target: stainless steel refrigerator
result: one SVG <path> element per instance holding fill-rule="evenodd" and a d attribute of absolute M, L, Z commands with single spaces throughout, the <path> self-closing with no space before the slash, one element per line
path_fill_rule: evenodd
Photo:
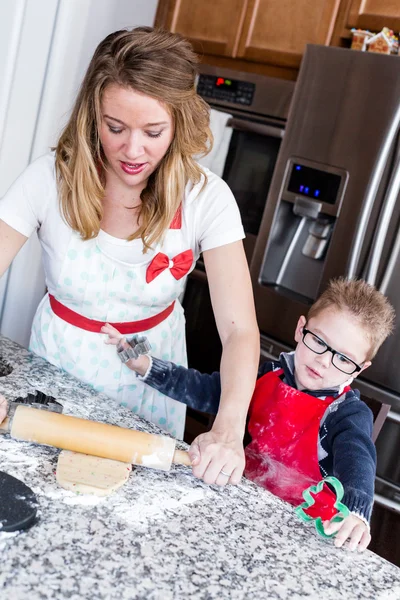
<path fill-rule="evenodd" d="M 309 307 L 322 291 L 331 277 L 341 276 L 365 278 L 388 295 L 398 314 L 395 334 L 385 344 L 357 387 L 365 394 L 391 404 L 392 410 L 378 439 L 379 477 L 383 482 L 380 497 L 395 510 L 400 511 L 400 198 L 400 148 L 399 139 L 400 117 L 400 57 L 382 55 L 311 45 L 307 49 L 303 60 L 264 213 L 251 266 L 258 320 L 262 335 L 262 348 L 265 356 L 279 354 L 280 350 L 294 347 L 293 333 L 299 316 L 306 313 Z"/>

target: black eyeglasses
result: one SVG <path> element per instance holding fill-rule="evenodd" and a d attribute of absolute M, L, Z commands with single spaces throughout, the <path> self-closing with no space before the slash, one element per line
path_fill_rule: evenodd
<path fill-rule="evenodd" d="M 322 339 L 312 332 L 304 327 L 303 328 L 303 336 L 302 340 L 305 345 L 316 354 L 321 355 L 329 351 L 332 355 L 331 362 L 340 371 L 349 375 L 362 370 L 362 367 L 346 356 L 336 351 L 327 344 Z"/>

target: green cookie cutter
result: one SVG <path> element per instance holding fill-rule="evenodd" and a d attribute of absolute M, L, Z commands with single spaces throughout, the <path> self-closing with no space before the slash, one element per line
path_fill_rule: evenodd
<path fill-rule="evenodd" d="M 337 532 L 330 534 L 326 534 L 323 527 L 323 522 L 321 517 L 312 517 L 303 511 L 316 503 L 311 493 L 318 494 L 323 488 L 324 484 L 329 483 L 336 495 L 336 499 L 334 506 L 340 514 L 335 515 L 331 520 L 333 522 L 339 522 L 341 521 L 350 514 L 350 512 L 346 505 L 341 502 L 344 494 L 344 490 L 342 484 L 336 477 L 328 476 L 315 485 L 313 485 L 303 491 L 302 495 L 305 501 L 295 508 L 295 512 L 300 519 L 306 522 L 315 520 L 315 527 L 318 534 L 325 538 L 331 538 L 335 536 Z"/>

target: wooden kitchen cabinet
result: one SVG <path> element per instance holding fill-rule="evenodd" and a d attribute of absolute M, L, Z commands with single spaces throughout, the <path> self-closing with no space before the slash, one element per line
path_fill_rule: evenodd
<path fill-rule="evenodd" d="M 380 31 L 385 25 L 397 32 L 400 30 L 400 0 L 352 0 L 349 8 L 346 25 L 349 29 L 354 28 L 367 29 L 373 31 Z"/>
<path fill-rule="evenodd" d="M 298 69 L 306 43 L 329 44 L 340 4 L 340 0 L 267 0 L 203 0 L 199 2 L 191 0 L 160 0 L 155 24 L 174 32 L 178 32 L 190 40 L 198 53 L 218 57 L 228 57 L 244 61 L 248 61 Z"/>
<path fill-rule="evenodd" d="M 340 0 L 287 0 L 249 0 L 236 56 L 248 60 L 290 67 L 299 67 L 306 43 L 329 45 L 334 27 L 340 3 Z"/>
<path fill-rule="evenodd" d="M 182 34 L 190 40 L 202 61 L 222 67 L 255 72 L 277 77 L 295 79 L 307 43 L 349 47 L 352 27 L 380 31 L 384 25 L 398 32 L 400 28 L 400 0 L 160 0 L 154 25 Z"/>
<path fill-rule="evenodd" d="M 200 53 L 231 57 L 236 55 L 237 47 L 247 6 L 247 0 L 203 0 L 199 1 L 187 0 L 160 0 L 156 17 L 156 25 L 161 26 L 173 32 L 178 32 L 190 40 L 196 52 Z"/>

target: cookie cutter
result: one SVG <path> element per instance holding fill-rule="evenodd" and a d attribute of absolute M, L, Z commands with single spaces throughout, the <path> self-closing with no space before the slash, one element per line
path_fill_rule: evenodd
<path fill-rule="evenodd" d="M 37 389 L 34 393 L 29 393 L 23 397 L 19 397 L 9 402 L 7 416 L 11 422 L 17 408 L 22 405 L 31 407 L 36 409 L 59 413 L 63 413 L 63 405 L 56 401 L 54 397 L 47 395 Z"/>
<path fill-rule="evenodd" d="M 322 491 L 325 484 L 329 484 L 335 495 L 332 499 L 332 508 L 336 508 L 337 512 L 330 520 L 332 522 L 340 522 L 350 514 L 350 512 L 347 506 L 341 502 L 344 494 L 344 490 L 342 484 L 336 477 L 328 476 L 315 485 L 311 485 L 310 487 L 303 491 L 302 495 L 305 501 L 295 508 L 295 512 L 299 518 L 305 522 L 315 521 L 315 527 L 318 534 L 325 538 L 331 538 L 335 536 L 337 532 L 330 534 L 325 533 L 321 516 L 314 517 L 306 513 L 305 511 L 316 504 L 316 498 L 321 491 Z"/>

